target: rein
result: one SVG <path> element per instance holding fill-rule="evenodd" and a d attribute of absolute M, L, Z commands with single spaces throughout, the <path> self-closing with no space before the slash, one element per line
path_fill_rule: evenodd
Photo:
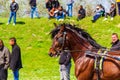
<path fill-rule="evenodd" d="M 90 51 L 91 52 L 91 51 L 99 51 L 100 50 L 106 52 L 106 53 L 109 52 L 109 51 L 111 52 L 116 52 L 117 53 L 117 51 L 110 51 L 108 48 L 107 49 L 93 49 L 91 48 L 91 45 L 88 47 L 82 43 L 79 44 L 83 45 L 83 47 L 87 48 L 87 50 L 66 50 L 66 49 L 64 49 L 65 41 L 66 41 L 66 35 L 67 35 L 67 32 L 64 31 L 63 33 L 63 37 L 62 37 L 62 45 L 59 51 L 58 50 L 55 51 L 60 52 L 60 51 L 66 51 L 67 52 L 69 51 L 69 52 L 87 52 L 87 51 Z M 73 32 L 77 34 L 77 36 L 81 37 L 84 40 L 87 41 L 86 39 L 83 38 L 83 37 L 80 35 L 81 33 L 79 34 L 75 31 L 71 29 L 68 26 L 67 29 L 71 30 Z M 100 55 L 100 56 L 106 56 L 106 55 Z M 93 52 L 92 53 L 93 53 Z M 95 53 L 95 52 L 94 52 Z M 97 53 L 97 52 L 96 52 Z"/>

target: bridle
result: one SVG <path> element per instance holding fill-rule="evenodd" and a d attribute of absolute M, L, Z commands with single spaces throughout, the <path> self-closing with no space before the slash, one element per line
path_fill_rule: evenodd
<path fill-rule="evenodd" d="M 56 50 L 58 52 L 66 50 L 64 49 L 66 38 L 67 33 L 65 32 L 61 33 L 63 34 L 63 36 L 59 38 L 58 37 L 58 42 L 61 46 L 59 50 L 60 51 Z"/>
<path fill-rule="evenodd" d="M 61 48 L 58 50 L 60 51 L 56 50 L 57 52 L 66 51 L 68 51 L 68 49 L 66 50 L 66 47 L 64 47 L 65 45 L 66 40 L 67 32 L 64 31 L 62 34 L 63 34 L 63 37 L 58 38 L 58 42 L 61 44 Z M 69 52 L 83 52 L 87 50 L 72 50 L 70 51 L 69 49 Z M 88 47 L 81 42 L 80 44 L 84 46 L 86 49 L 90 50 L 91 48 L 89 45 Z"/>

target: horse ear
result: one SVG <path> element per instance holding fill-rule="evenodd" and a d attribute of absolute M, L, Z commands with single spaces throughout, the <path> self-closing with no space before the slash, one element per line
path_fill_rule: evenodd
<path fill-rule="evenodd" d="M 56 23 L 55 23 L 53 23 L 56 29 L 57 25 Z"/>
<path fill-rule="evenodd" d="M 63 24 L 62 26 L 61 24 L 60 32 L 63 32 L 65 29 L 65 24 Z"/>

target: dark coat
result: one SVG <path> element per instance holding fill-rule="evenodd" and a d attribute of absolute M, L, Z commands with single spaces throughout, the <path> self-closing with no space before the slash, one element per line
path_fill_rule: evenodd
<path fill-rule="evenodd" d="M 10 5 L 10 10 L 13 12 L 17 12 L 17 11 L 19 8 L 18 4 L 16 2 L 12 2 Z"/>
<path fill-rule="evenodd" d="M 85 9 L 81 9 L 78 11 L 78 15 L 79 13 L 82 17 L 83 15 L 83 19 L 86 15 L 86 13 Z"/>
<path fill-rule="evenodd" d="M 60 5 L 59 1 L 57 0 L 53 0 L 52 3 L 52 8 L 55 7 L 53 8 L 58 8 Z"/>
<path fill-rule="evenodd" d="M 21 52 L 20 47 L 16 44 L 17 45 L 12 46 L 12 51 L 10 63 L 10 69 L 14 70 L 13 71 L 17 69 L 17 70 L 22 68 L 21 54 Z"/>
<path fill-rule="evenodd" d="M 36 5 L 36 0 L 30 0 L 29 4 L 30 4 L 31 7 L 36 7 L 37 3 Z"/>
<path fill-rule="evenodd" d="M 112 43 L 111 51 L 113 51 L 120 50 L 120 41 L 118 40 L 114 43 Z"/>
<path fill-rule="evenodd" d="M 86 14 L 86 13 L 85 9 L 80 9 L 78 12 L 78 14 L 81 14 L 78 16 L 78 20 L 85 18 Z"/>
<path fill-rule="evenodd" d="M 52 1 L 48 0 L 50 1 L 46 2 L 46 4 L 45 4 L 47 9 L 50 11 L 52 8 Z"/>
<path fill-rule="evenodd" d="M 71 64 L 71 54 L 68 52 L 64 52 L 64 51 L 60 53 L 60 57 L 59 62 L 60 65 L 66 65 L 67 66 L 70 62 Z"/>

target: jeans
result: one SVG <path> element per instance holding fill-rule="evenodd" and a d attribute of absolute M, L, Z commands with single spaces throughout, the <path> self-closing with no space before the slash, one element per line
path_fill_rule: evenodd
<path fill-rule="evenodd" d="M 35 13 L 35 14 L 39 19 L 39 14 L 37 8 L 35 7 L 31 7 L 31 17 L 33 20 L 34 11 Z"/>
<path fill-rule="evenodd" d="M 55 17 L 57 20 L 62 19 L 64 19 L 65 15 L 64 17 L 64 13 L 61 14 L 63 15 L 59 15 Z"/>
<path fill-rule="evenodd" d="M 118 9 L 118 13 L 120 16 L 120 2 L 117 2 Z"/>
<path fill-rule="evenodd" d="M 70 62 L 67 66 L 63 65 L 60 65 L 60 80 L 70 80 L 70 72 L 71 64 Z"/>
<path fill-rule="evenodd" d="M 72 10 L 73 4 L 68 4 L 67 7 L 68 5 L 68 9 L 67 12 L 69 17 L 72 17 Z"/>
<path fill-rule="evenodd" d="M 96 21 L 100 16 L 101 18 L 101 14 L 97 14 L 93 16 L 93 21 Z"/>
<path fill-rule="evenodd" d="M 16 12 L 10 12 L 10 16 L 8 22 L 9 24 L 11 21 L 13 16 L 14 24 L 16 24 Z"/>
<path fill-rule="evenodd" d="M 19 70 L 15 70 L 14 72 L 13 70 L 14 80 L 19 80 Z"/>

